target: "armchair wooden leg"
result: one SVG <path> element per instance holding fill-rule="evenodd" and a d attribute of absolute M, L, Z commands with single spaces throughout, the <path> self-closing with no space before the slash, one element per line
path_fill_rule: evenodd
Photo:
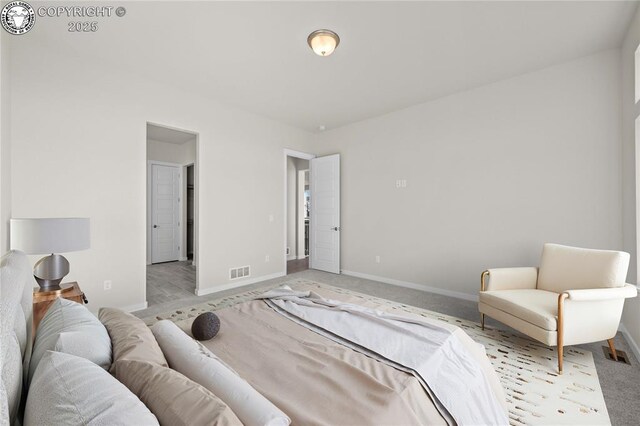
<path fill-rule="evenodd" d="M 616 361 L 618 361 L 617 353 L 614 344 L 614 338 L 612 338 L 607 340 L 612 358 Z"/>
<path fill-rule="evenodd" d="M 564 335 L 563 313 L 564 301 L 568 295 L 567 293 L 563 293 L 558 296 L 558 301 L 557 334 L 557 340 L 558 362 L 558 366 L 559 374 L 562 375 L 563 369 L 563 357 Z"/>
<path fill-rule="evenodd" d="M 562 375 L 563 371 L 563 347 L 562 345 L 558 345 L 557 352 L 558 350 L 558 366 L 559 374 Z"/>
<path fill-rule="evenodd" d="M 481 327 L 483 331 L 485 328 L 485 314 L 483 313 L 481 313 Z"/>

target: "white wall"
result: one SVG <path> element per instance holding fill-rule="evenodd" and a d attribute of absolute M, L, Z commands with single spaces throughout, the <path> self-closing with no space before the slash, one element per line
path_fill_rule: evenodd
<path fill-rule="evenodd" d="M 187 193 L 186 166 L 196 163 L 196 136 L 195 138 L 179 144 L 147 139 L 147 160 L 178 164 L 182 166 L 181 174 L 182 176 L 180 192 L 181 204 L 180 221 L 181 225 L 180 230 L 180 245 L 179 260 L 187 260 L 187 229 L 186 225 L 187 203 Z M 152 242 L 151 237 L 152 229 L 150 223 L 152 220 L 151 211 L 151 195 L 148 187 L 147 200 L 147 235 L 146 260 L 147 264 L 151 264 L 151 246 Z M 147 167 L 147 174 L 148 178 L 151 176 Z"/>
<path fill-rule="evenodd" d="M 473 295 L 478 293 L 480 272 L 489 267 L 537 265 L 543 242 L 552 242 L 607 249 L 622 249 L 620 50 L 611 50 L 591 56 L 326 132 L 318 137 L 317 146 L 326 154 L 337 152 L 342 153 L 342 269 Z M 407 179 L 407 187 L 398 189 L 395 184 L 396 179 Z M 375 263 L 375 255 L 381 256 L 381 263 Z"/>
<path fill-rule="evenodd" d="M 229 284 L 228 269 L 235 266 L 252 265 L 252 279 L 284 273 L 283 207 L 284 203 L 282 155 L 284 148 L 310 151 L 310 134 L 155 82 L 123 71 L 95 66 L 90 62 L 39 47 L 30 37 L 14 37 L 12 41 L 12 113 L 12 207 L 14 216 L 83 216 L 91 218 L 91 250 L 66 254 L 71 264 L 70 280 L 78 280 L 89 299 L 91 310 L 107 305 L 124 307 L 143 304 L 145 300 L 146 180 L 146 122 L 195 131 L 199 134 L 198 150 L 200 198 L 199 205 L 198 273 L 201 293 L 222 288 Z M 103 282 L 107 279 L 113 280 L 113 290 L 103 292 Z M 271 262 L 265 263 L 265 254 L 271 255 Z"/>
<path fill-rule="evenodd" d="M 638 249 L 637 229 L 638 229 L 637 217 L 639 197 L 637 192 L 640 188 L 637 184 L 639 165 L 638 152 L 635 148 L 640 141 L 636 135 L 635 121 L 640 115 L 640 103 L 635 102 L 636 67 L 635 60 L 635 52 L 640 42 L 640 9 L 638 9 L 633 19 L 621 49 L 622 74 L 622 118 L 623 174 L 623 209 L 624 243 L 625 250 L 631 253 L 632 264 L 629 275 L 629 282 L 638 283 Z M 623 323 L 628 331 L 630 336 L 635 342 L 637 352 L 640 341 L 640 298 L 627 299 L 623 313 Z M 640 78 L 637 83 L 640 84 Z"/>
<path fill-rule="evenodd" d="M 9 220 L 11 217 L 11 153 L 10 138 L 11 134 L 10 129 L 11 120 L 10 111 L 11 104 L 10 81 L 10 58 L 9 51 L 8 35 L 4 31 L 0 36 L 0 91 L 1 95 L 0 106 L 0 115 L 1 119 L 0 126 L 0 255 L 9 250 Z"/>
<path fill-rule="evenodd" d="M 174 163 L 183 165 L 194 164 L 196 157 L 196 139 L 194 138 L 181 144 L 170 143 L 152 140 L 150 139 L 147 140 L 147 159 L 157 161 Z"/>

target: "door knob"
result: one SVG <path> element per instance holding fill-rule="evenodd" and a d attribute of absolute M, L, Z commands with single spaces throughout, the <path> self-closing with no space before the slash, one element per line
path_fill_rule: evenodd
<path fill-rule="evenodd" d="M 334 228 L 330 228 L 335 231 L 339 231 L 341 229 L 338 227 L 332 227 Z"/>
<path fill-rule="evenodd" d="M 158 228 L 158 225 L 153 225 L 153 228 Z"/>

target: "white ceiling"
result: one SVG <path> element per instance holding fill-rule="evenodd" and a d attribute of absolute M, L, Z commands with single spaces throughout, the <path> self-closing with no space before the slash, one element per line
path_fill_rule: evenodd
<path fill-rule="evenodd" d="M 187 132 L 168 128 L 151 124 L 147 124 L 147 139 L 168 143 L 171 143 L 180 145 L 194 139 L 196 135 L 192 133 Z"/>
<path fill-rule="evenodd" d="M 590 54 L 602 50 L 619 46 L 637 3 L 613 1 L 595 2 L 448 2 L 441 2 L 183 2 L 153 2 L 119 3 L 127 8 L 126 16 L 100 20 L 100 30 L 91 34 L 68 34 L 66 18 L 38 18 L 33 31 L 20 37 L 19 44 L 25 46 L 34 43 L 92 58 L 96 61 L 130 71 L 298 127 L 315 132 L 321 124 L 329 129 Z M 341 44 L 332 56 L 324 58 L 314 55 L 306 43 L 307 34 L 319 28 L 328 28 L 340 34 Z"/>

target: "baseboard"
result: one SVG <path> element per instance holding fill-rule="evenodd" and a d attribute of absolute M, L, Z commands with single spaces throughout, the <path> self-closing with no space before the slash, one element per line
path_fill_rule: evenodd
<path fill-rule="evenodd" d="M 179 257 L 179 259 L 177 260 L 182 261 L 186 261 L 189 259 L 186 257 Z"/>
<path fill-rule="evenodd" d="M 401 287 L 413 289 L 442 295 L 456 298 L 476 302 L 478 302 L 478 296 L 470 295 L 470 294 L 433 287 L 421 284 L 398 280 L 390 278 L 356 272 L 354 271 L 342 270 L 341 273 L 345 275 L 376 281 Z"/>
<path fill-rule="evenodd" d="M 302 255 L 300 256 L 298 256 L 297 259 L 300 260 L 306 259 L 308 256 Z"/>
<path fill-rule="evenodd" d="M 133 312 L 141 310 L 146 309 L 148 308 L 148 304 L 146 300 L 145 302 L 137 304 L 126 306 L 120 309 L 126 312 Z"/>
<path fill-rule="evenodd" d="M 281 277 L 287 274 L 284 272 L 277 272 L 277 273 L 251 278 L 246 279 L 223 285 L 204 289 L 196 289 L 196 296 L 201 296 L 241 287 L 260 282 L 272 279 Z"/>
<path fill-rule="evenodd" d="M 640 361 L 640 348 L 637 343 L 630 334 L 622 322 L 620 322 L 618 329 L 624 336 L 629 346 L 634 354 L 636 358 L 636 359 Z"/>

